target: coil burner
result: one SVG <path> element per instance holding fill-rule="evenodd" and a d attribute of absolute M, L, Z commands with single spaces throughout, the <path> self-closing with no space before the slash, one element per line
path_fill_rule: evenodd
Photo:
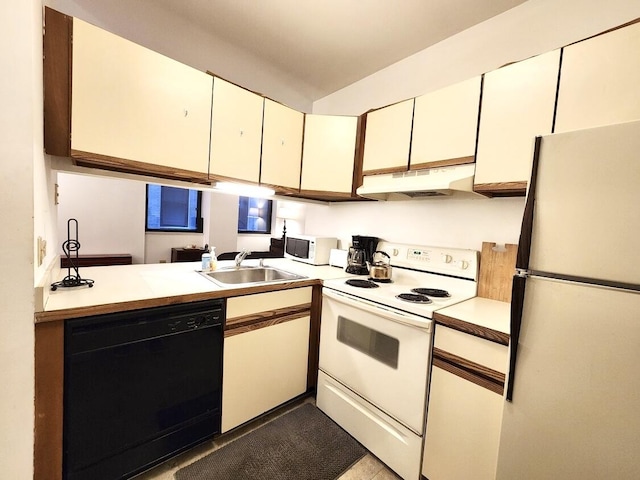
<path fill-rule="evenodd" d="M 412 303 L 429 304 L 433 302 L 425 295 L 412 293 L 402 293 L 398 295 L 395 298 Z"/>
<path fill-rule="evenodd" d="M 439 298 L 444 298 L 452 296 L 445 290 L 430 288 L 415 288 L 411 290 L 413 293 Z"/>
<path fill-rule="evenodd" d="M 371 281 L 367 280 L 359 279 L 350 279 L 345 282 L 348 285 L 360 288 L 377 288 L 380 286 L 375 283 Z"/>

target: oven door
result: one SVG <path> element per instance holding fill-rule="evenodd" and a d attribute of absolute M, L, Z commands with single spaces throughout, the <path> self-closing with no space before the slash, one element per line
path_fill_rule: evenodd
<path fill-rule="evenodd" d="M 420 328 L 406 324 L 408 317 L 416 317 L 410 314 L 386 308 L 367 301 L 324 288 L 323 298 L 319 364 L 319 368 L 419 435 L 423 433 L 425 422 L 426 397 L 431 349 L 432 325 L 431 320 L 419 319 L 425 328 Z"/>

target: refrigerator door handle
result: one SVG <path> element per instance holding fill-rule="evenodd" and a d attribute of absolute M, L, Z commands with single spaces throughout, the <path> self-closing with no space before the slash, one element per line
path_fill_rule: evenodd
<path fill-rule="evenodd" d="M 519 337 L 522 319 L 526 281 L 526 275 L 517 275 L 513 276 L 512 289 L 512 294 L 510 318 L 510 346 L 509 371 L 507 383 L 506 400 L 511 402 L 513 398 L 513 392 L 516 369 L 517 354 Z"/>
<path fill-rule="evenodd" d="M 529 182 L 525 208 L 522 221 L 516 260 L 516 268 L 526 270 L 529 268 L 530 253 L 532 240 L 532 236 L 534 216 L 536 187 L 537 181 L 537 176 L 542 140 L 542 136 L 535 137 L 531 176 Z"/>

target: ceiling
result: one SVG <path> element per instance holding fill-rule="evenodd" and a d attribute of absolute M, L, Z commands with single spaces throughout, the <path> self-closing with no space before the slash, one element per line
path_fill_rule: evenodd
<path fill-rule="evenodd" d="M 154 0 L 154 6 L 161 7 L 233 45 L 261 58 L 295 80 L 311 86 L 315 99 L 323 97 L 442 40 L 520 4 L 526 0 L 325 0 L 319 1 L 287 0 Z"/>

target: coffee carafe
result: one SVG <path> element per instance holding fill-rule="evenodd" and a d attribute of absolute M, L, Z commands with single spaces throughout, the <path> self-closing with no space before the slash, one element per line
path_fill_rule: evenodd
<path fill-rule="evenodd" d="M 377 237 L 354 235 L 352 238 L 352 247 L 350 247 L 347 262 L 347 266 L 345 270 L 348 273 L 360 275 L 368 275 L 368 269 L 367 262 L 371 262 L 374 253 L 377 249 L 377 245 L 379 240 Z"/>

